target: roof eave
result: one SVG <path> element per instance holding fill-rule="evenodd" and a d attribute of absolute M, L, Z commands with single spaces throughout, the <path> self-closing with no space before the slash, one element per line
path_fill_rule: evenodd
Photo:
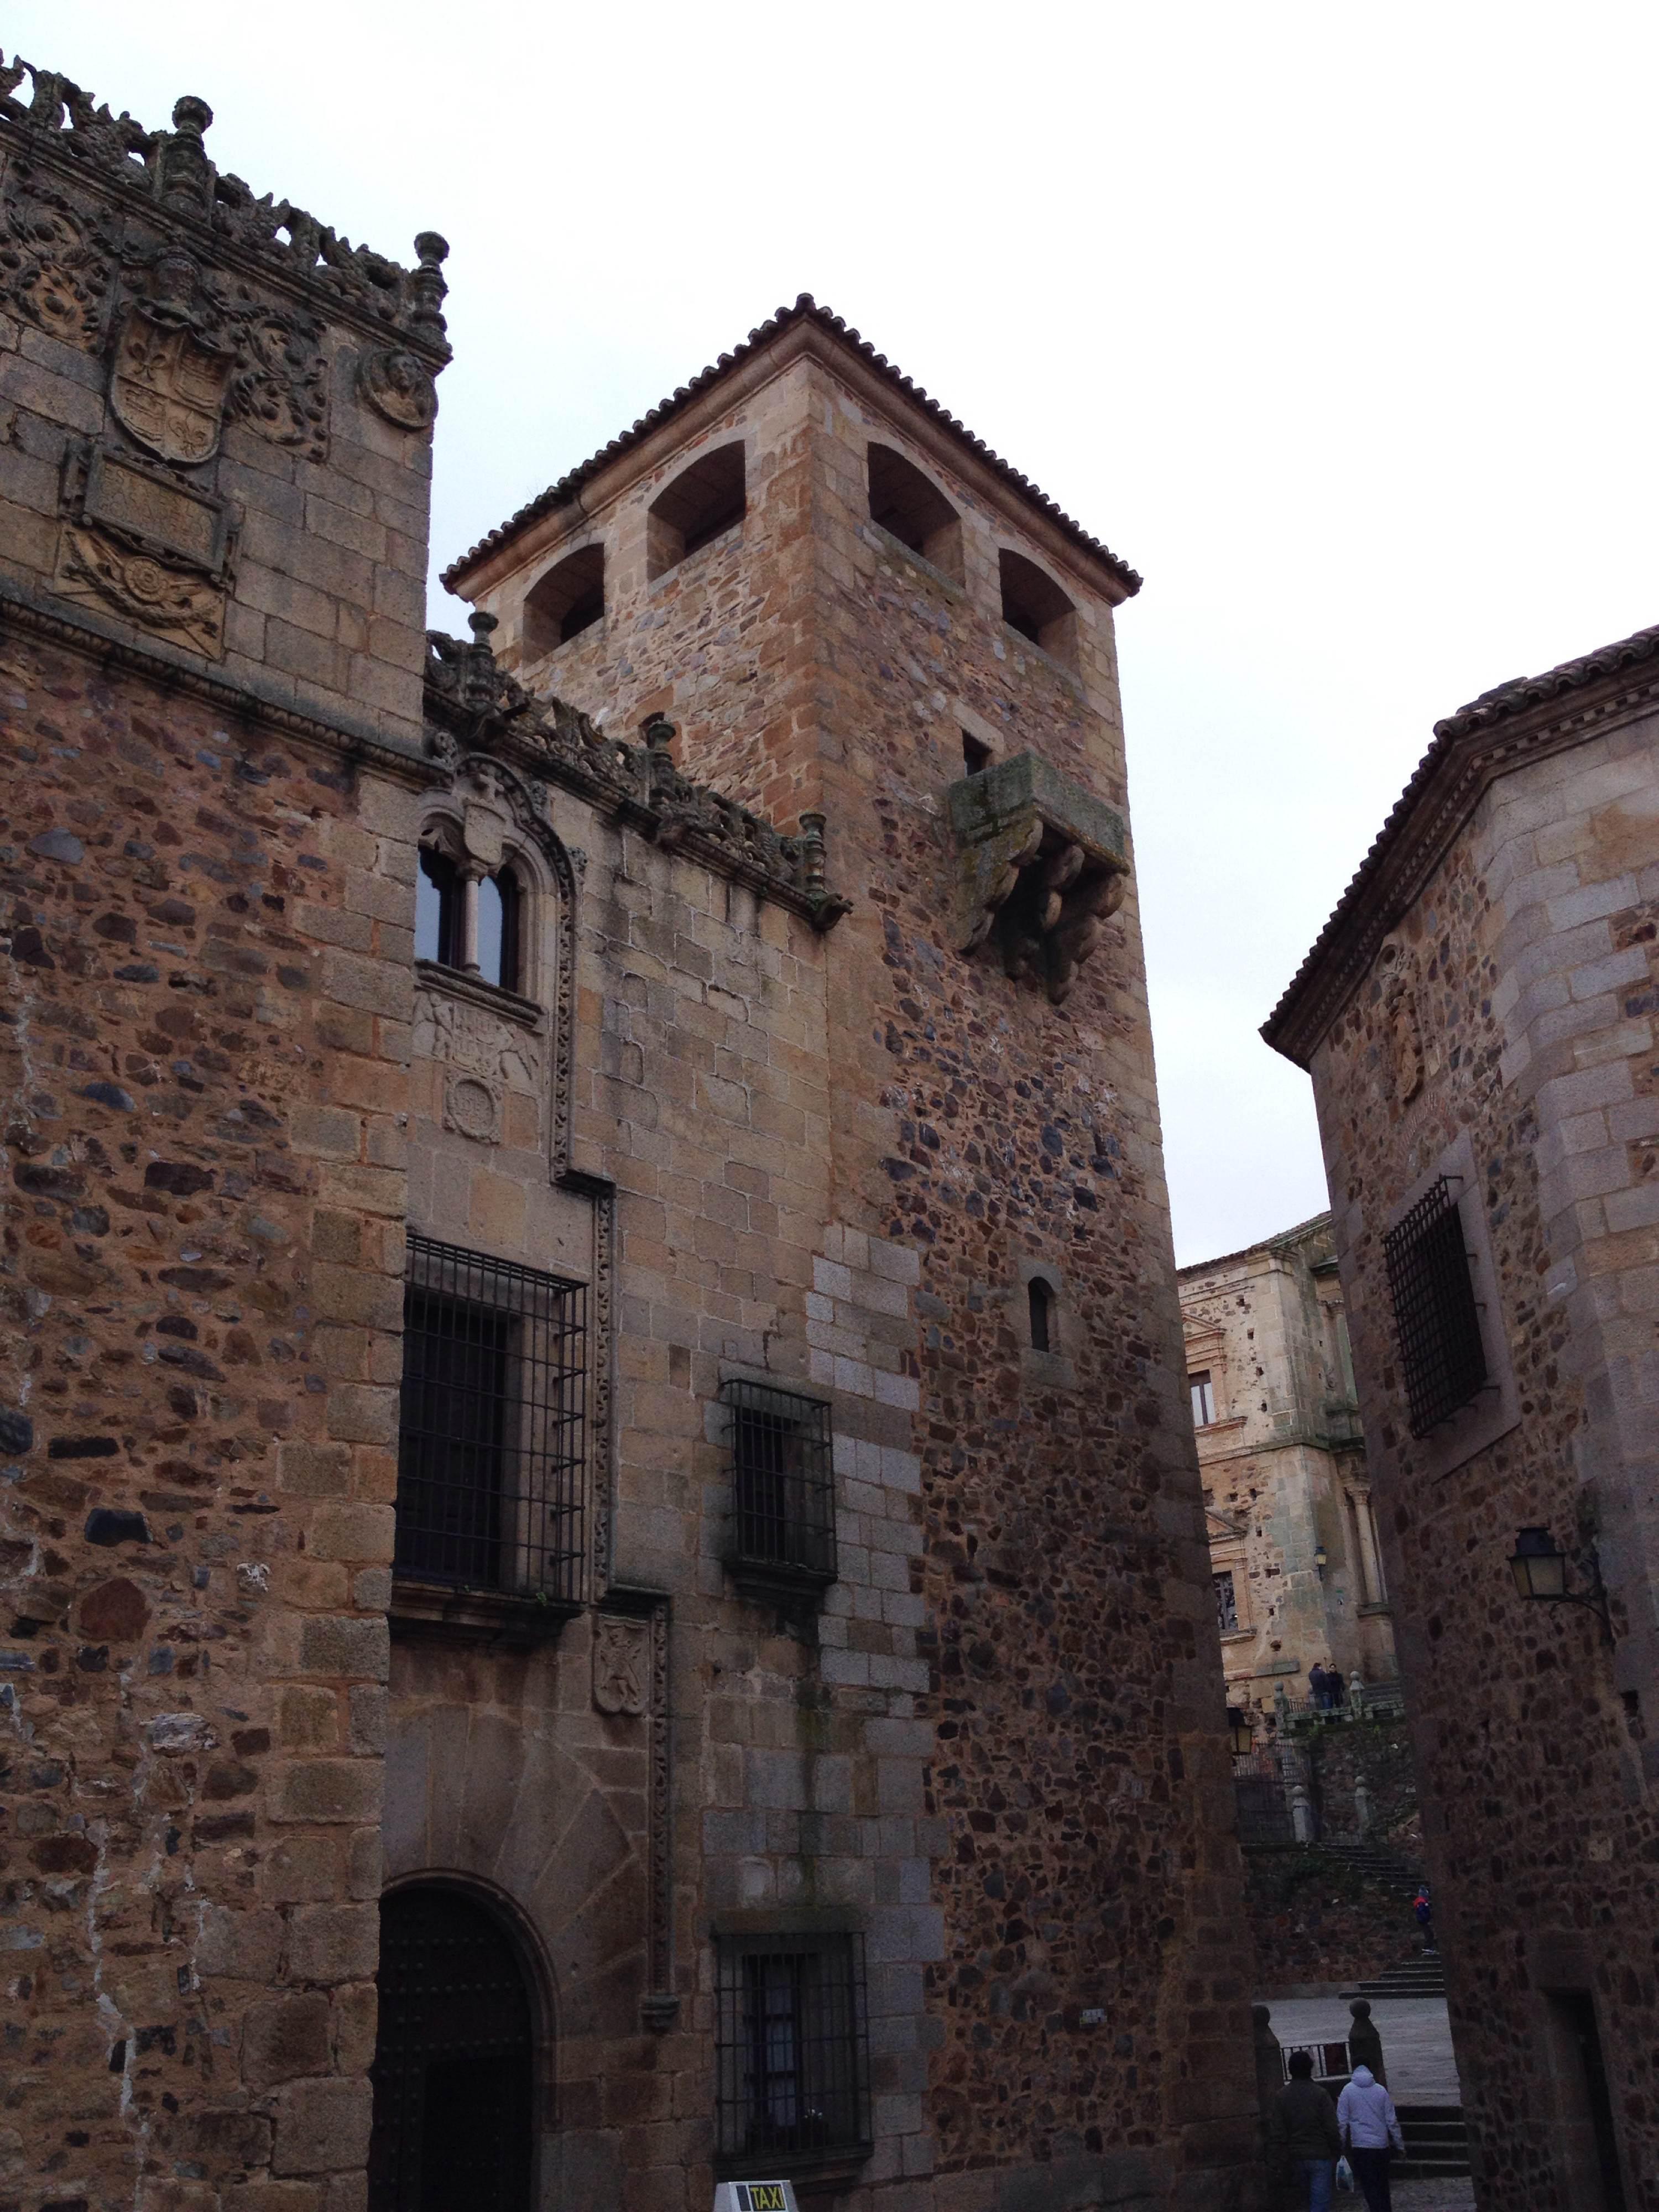
<path fill-rule="evenodd" d="M 1073 520 L 831 312 L 804 295 L 760 326 L 732 354 L 724 356 L 602 449 L 498 526 L 442 573 L 445 587 L 462 597 L 474 596 L 525 561 L 523 538 L 545 519 L 587 502 L 582 495 L 603 480 L 606 501 L 703 424 L 730 410 L 734 399 L 778 373 L 782 351 L 795 337 L 787 359 L 808 348 L 843 372 L 850 366 L 881 409 L 890 412 L 897 394 L 919 433 L 925 425 L 942 465 L 980 486 L 996 504 L 1013 503 L 1024 525 L 1071 565 L 1083 564 L 1115 605 L 1140 589 L 1139 574 Z M 613 475 L 626 463 L 631 466 L 625 478 Z"/>

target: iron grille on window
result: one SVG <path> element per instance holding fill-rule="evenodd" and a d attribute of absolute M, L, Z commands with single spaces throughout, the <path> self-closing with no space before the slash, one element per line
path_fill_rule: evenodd
<path fill-rule="evenodd" d="M 1422 1437 L 1475 1397 L 1486 1382 L 1487 1372 L 1464 1234 L 1451 1181 L 1440 1176 L 1384 1239 L 1384 1255 L 1395 1316 L 1412 1434 Z"/>
<path fill-rule="evenodd" d="M 732 1563 L 735 1570 L 807 1583 L 828 1583 L 836 1576 L 830 1407 L 802 1395 L 745 1382 L 730 1382 L 721 1393 L 730 1415 L 734 1528 Z"/>
<path fill-rule="evenodd" d="M 574 1600 L 580 1596 L 586 1355 L 584 1286 L 413 1235 L 408 1240 L 395 1557 L 397 1574 L 424 1582 Z"/>
<path fill-rule="evenodd" d="M 718 1949 L 717 2158 L 726 2172 L 805 2166 L 869 2154 L 871 2145 L 868 2106 L 868 2045 L 862 1936 L 851 1934 L 811 1937 L 758 1936 L 722 1940 Z"/>

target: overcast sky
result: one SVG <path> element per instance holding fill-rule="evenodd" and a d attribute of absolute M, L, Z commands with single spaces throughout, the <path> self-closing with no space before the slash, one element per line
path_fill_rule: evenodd
<path fill-rule="evenodd" d="M 1659 14 L 1652 6 L 1228 4 L 872 5 L 363 4 L 135 9 L 125 0 L 5 0 L 0 40 L 155 127 L 185 90 L 212 102 L 218 163 L 400 260 L 421 228 L 447 235 L 454 364 L 443 378 L 435 470 L 434 623 L 461 626 L 435 568 L 805 289 L 829 303 L 1146 577 L 1120 618 L 1133 816 L 1178 1255 L 1185 1262 L 1271 1235 L 1326 1203 L 1308 1083 L 1255 1036 L 1443 714 L 1478 692 L 1659 620 L 1653 93 Z"/>

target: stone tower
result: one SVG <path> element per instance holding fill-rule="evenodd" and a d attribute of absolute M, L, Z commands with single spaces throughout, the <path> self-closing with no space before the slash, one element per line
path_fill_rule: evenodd
<path fill-rule="evenodd" d="M 618 1284 L 638 1318 L 619 1373 L 616 1577 L 673 1594 L 677 1711 L 673 1868 L 683 2026 L 719 2042 L 720 1948 L 798 1924 L 859 1925 L 868 1947 L 874 2157 L 848 2163 L 836 2202 L 951 2207 L 1020 2202 L 1040 2171 L 1044 2204 L 1238 2202 L 1254 2110 L 1218 1650 L 1186 1387 L 1131 860 L 1112 616 L 1139 580 L 834 317 L 805 297 L 456 562 L 446 580 L 491 618 L 502 665 L 721 795 L 811 841 L 827 834 L 845 918 L 799 952 L 800 1019 L 757 1034 L 758 1015 L 696 953 L 693 890 L 607 942 L 600 1063 L 575 1117 L 618 1192 Z M 730 1448 L 709 1407 L 745 1376 L 811 1396 L 834 1424 L 839 1576 L 806 1604 L 754 1587 L 720 1565 Z M 713 1193 L 692 1164 L 714 1145 L 726 1163 Z"/>

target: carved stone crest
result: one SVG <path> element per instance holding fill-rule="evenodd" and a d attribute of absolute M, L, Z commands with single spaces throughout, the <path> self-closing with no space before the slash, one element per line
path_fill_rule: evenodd
<path fill-rule="evenodd" d="M 592 1651 L 592 1698 L 596 1709 L 605 1715 L 638 1717 L 647 1711 L 650 1673 L 649 1626 L 648 1621 L 601 1614 L 596 1616 Z"/>
<path fill-rule="evenodd" d="M 443 1127 L 473 1140 L 492 1144 L 499 1143 L 501 1132 L 501 1097 L 498 1086 L 476 1073 L 453 1074 L 446 1087 Z"/>
<path fill-rule="evenodd" d="M 405 348 L 390 348 L 371 353 L 363 359 L 358 376 L 362 396 L 385 419 L 398 427 L 416 432 L 428 429 L 435 419 L 438 403 L 434 380 L 417 356 Z"/>
<path fill-rule="evenodd" d="M 217 448 L 230 360 L 223 352 L 210 348 L 187 323 L 170 321 L 156 315 L 146 304 L 137 303 L 127 310 L 118 340 L 110 388 L 111 408 L 128 434 L 166 460 L 191 466 L 208 460 Z"/>
<path fill-rule="evenodd" d="M 133 548 L 103 530 L 67 523 L 61 532 L 54 588 L 61 598 L 100 608 L 210 658 L 218 658 L 222 649 L 224 596 L 221 589 L 198 570 L 178 566 Z"/>

